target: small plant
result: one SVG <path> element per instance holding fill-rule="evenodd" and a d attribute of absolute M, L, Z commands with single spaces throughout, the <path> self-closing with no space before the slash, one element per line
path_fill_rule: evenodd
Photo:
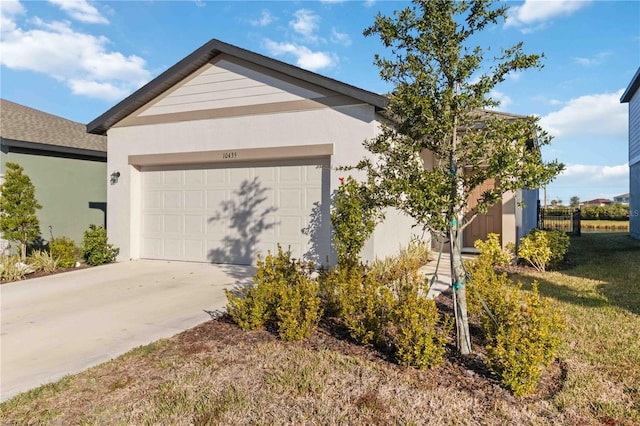
<path fill-rule="evenodd" d="M 512 255 L 507 251 L 502 249 L 500 241 L 500 235 L 495 233 L 490 233 L 488 236 L 486 241 L 476 240 L 474 244 L 475 248 L 479 250 L 479 255 L 480 261 L 485 262 L 485 261 L 495 266 L 506 266 L 512 262 Z"/>
<path fill-rule="evenodd" d="M 263 260 L 259 260 L 253 287 L 244 288 L 237 292 L 225 291 L 228 300 L 227 309 L 232 319 L 243 329 L 250 330 L 258 328 L 264 325 L 272 325 L 276 327 L 280 336 L 284 340 L 298 340 L 309 336 L 312 330 L 318 323 L 322 315 L 321 305 L 317 280 L 310 278 L 310 273 L 313 268 L 313 263 L 306 264 L 299 260 L 292 259 L 290 251 L 284 251 L 278 245 L 278 252 L 275 256 L 270 253 Z"/>
<path fill-rule="evenodd" d="M 341 179 L 341 184 L 338 188 L 332 200 L 333 206 L 331 213 L 331 223 L 333 230 L 333 240 L 339 264 L 346 266 L 358 265 L 360 258 L 360 252 L 366 241 L 375 229 L 376 219 L 381 216 L 375 207 L 370 192 L 367 187 L 359 183 L 350 176 L 345 179 Z"/>
<path fill-rule="evenodd" d="M 9 256 L 1 255 L 0 258 L 0 279 L 7 281 L 15 281 L 22 280 L 26 274 L 26 269 L 22 266 L 20 256 L 18 255 Z"/>
<path fill-rule="evenodd" d="M 536 282 L 530 292 L 523 291 L 520 284 L 515 284 L 504 274 L 497 274 L 489 256 L 483 256 L 482 251 L 479 257 L 468 265 L 471 278 L 469 284 L 472 296 L 468 300 L 468 310 L 471 315 L 479 317 L 487 348 L 487 367 L 498 376 L 503 385 L 517 396 L 522 396 L 532 392 L 540 377 L 542 369 L 551 363 L 560 344 L 559 334 L 564 328 L 564 315 L 550 304 L 550 300 L 540 297 Z"/>
<path fill-rule="evenodd" d="M 83 239 L 82 248 L 83 257 L 87 263 L 94 266 L 114 262 L 119 252 L 119 248 L 116 248 L 109 244 L 106 230 L 102 227 L 93 224 L 89 226 L 89 230 L 85 231 Z"/>
<path fill-rule="evenodd" d="M 77 259 L 77 250 L 74 241 L 67 237 L 57 237 L 50 241 L 49 246 L 51 256 L 56 259 L 60 268 L 72 268 L 75 266 Z"/>
<path fill-rule="evenodd" d="M 557 264 L 563 260 L 569 246 L 569 238 L 564 232 L 555 230 L 549 231 L 535 229 L 522 238 L 518 252 L 519 256 L 540 272 L 544 272 L 547 267 Z"/>
<path fill-rule="evenodd" d="M 49 273 L 54 272 L 58 267 L 58 259 L 49 252 L 44 250 L 34 250 L 28 258 L 27 263 L 33 268 L 38 271 L 43 271 Z"/>
<path fill-rule="evenodd" d="M 519 285 L 513 286 L 502 300 L 505 306 L 495 306 L 497 325 L 487 326 L 487 364 L 491 371 L 498 375 L 502 384 L 513 392 L 514 396 L 523 396 L 532 392 L 540 378 L 542 369 L 551 363 L 561 342 L 559 336 L 565 325 L 564 316 L 551 306 L 547 299 L 541 298 L 538 292 L 538 284 L 534 282 L 531 292 L 523 293 Z"/>
<path fill-rule="evenodd" d="M 405 366 L 412 366 L 422 369 L 431 368 L 442 363 L 445 352 L 445 346 L 448 340 L 447 336 L 451 331 L 453 324 L 450 320 L 445 321 L 442 332 L 437 331 L 436 325 L 440 322 L 438 311 L 434 300 L 426 299 L 423 286 L 419 285 L 420 281 L 415 273 L 411 275 L 405 275 L 398 287 L 396 303 L 390 315 L 393 329 L 392 338 L 395 357 L 398 363 Z"/>

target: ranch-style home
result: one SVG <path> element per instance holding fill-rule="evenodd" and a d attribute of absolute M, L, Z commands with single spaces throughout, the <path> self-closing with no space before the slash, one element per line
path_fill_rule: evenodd
<path fill-rule="evenodd" d="M 255 264 L 256 255 L 275 250 L 278 243 L 298 257 L 304 256 L 323 262 L 332 255 L 329 215 L 331 195 L 344 175 L 337 167 L 354 164 L 367 154 L 362 142 L 377 134 L 387 101 L 385 97 L 213 39 L 86 126 L 88 132 L 108 137 L 108 174 L 114 178 L 108 188 L 109 241 L 120 248 L 120 260 L 144 258 L 237 264 Z M 513 195 L 508 196 L 473 228 L 478 233 L 497 232 L 503 234 L 503 243 L 513 241 L 536 224 L 536 198 L 532 190 L 528 195 L 529 214 L 517 206 Z M 390 212 L 363 249 L 363 259 L 368 260 L 393 254 L 408 243 L 416 231 L 411 219 L 397 212 Z"/>
<path fill-rule="evenodd" d="M 85 125 L 0 98 L 0 182 L 3 178 L 7 161 L 20 164 L 35 186 L 35 196 L 43 209 L 37 211 L 42 239 L 49 241 L 52 234 L 56 237 L 67 236 L 79 244 L 82 240 L 84 231 L 92 224 L 105 225 L 106 216 L 107 158 L 106 149 L 107 145 L 106 136 L 87 134 Z M 7 241 L 0 241 L 3 251 L 6 246 Z"/>
<path fill-rule="evenodd" d="M 630 215 L 630 235 L 635 238 L 640 239 L 640 90 L 640 69 L 639 67 L 626 90 L 621 97 L 621 103 L 629 103 L 629 113 L 628 117 L 629 123 L 629 153 L 630 189 L 628 199 Z"/>

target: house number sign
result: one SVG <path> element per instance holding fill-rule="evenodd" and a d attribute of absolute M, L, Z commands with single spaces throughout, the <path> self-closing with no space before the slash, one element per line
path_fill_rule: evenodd
<path fill-rule="evenodd" d="M 237 158 L 237 152 L 225 152 L 222 154 L 222 158 L 225 159 L 233 159 Z"/>

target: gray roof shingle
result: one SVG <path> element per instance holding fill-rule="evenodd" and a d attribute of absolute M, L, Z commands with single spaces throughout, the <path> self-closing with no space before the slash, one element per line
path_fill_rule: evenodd
<path fill-rule="evenodd" d="M 55 147 L 61 147 L 84 150 L 106 152 L 107 148 L 107 140 L 105 136 L 86 133 L 85 125 L 6 100 L 0 98 L 0 138 L 7 140 L 35 143 Z"/>

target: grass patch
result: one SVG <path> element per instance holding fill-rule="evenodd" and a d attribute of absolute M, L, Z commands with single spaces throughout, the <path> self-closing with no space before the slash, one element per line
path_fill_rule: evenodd
<path fill-rule="evenodd" d="M 534 395 L 523 399 L 514 399 L 483 369 L 481 355 L 462 360 L 449 350 L 444 365 L 433 370 L 420 371 L 391 364 L 380 354 L 337 337 L 323 328 L 313 333 L 308 341 L 288 343 L 263 330 L 244 332 L 224 318 L 208 322 L 171 338 L 138 348 L 117 359 L 20 395 L 0 405 L 2 424 L 226 424 L 346 424 L 359 425 L 382 424 L 538 424 L 542 425 L 575 424 L 593 425 L 598 424 L 634 425 L 640 423 L 640 346 L 638 342 L 640 319 L 640 243 L 618 233 L 606 234 L 587 234 L 572 239 L 568 266 L 561 271 L 541 273 L 522 271 L 516 276 L 526 284 L 536 278 L 540 283 L 539 290 L 567 313 L 568 325 L 560 355 L 560 362 L 553 364 Z M 445 293 L 439 301 L 443 303 L 449 300 Z"/>

